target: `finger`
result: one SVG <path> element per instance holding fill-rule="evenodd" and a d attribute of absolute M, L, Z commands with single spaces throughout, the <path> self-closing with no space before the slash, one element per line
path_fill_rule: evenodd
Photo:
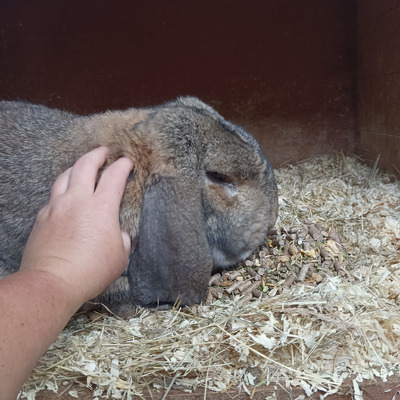
<path fill-rule="evenodd" d="M 119 159 L 105 169 L 101 176 L 96 189 L 96 195 L 103 197 L 109 205 L 118 211 L 125 187 L 128 176 L 133 167 L 132 161 L 125 157 Z"/>
<path fill-rule="evenodd" d="M 56 197 L 65 193 L 67 189 L 72 169 L 72 167 L 71 167 L 58 176 L 53 185 L 51 189 L 50 197 L 50 201 Z"/>
<path fill-rule="evenodd" d="M 108 151 L 107 147 L 99 147 L 87 153 L 77 160 L 72 168 L 67 189 L 71 189 L 78 190 L 82 193 L 93 193 L 94 191 L 99 169 L 104 165 Z"/>

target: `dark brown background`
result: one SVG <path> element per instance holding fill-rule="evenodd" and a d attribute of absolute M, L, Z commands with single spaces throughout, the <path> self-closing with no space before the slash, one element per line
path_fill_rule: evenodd
<path fill-rule="evenodd" d="M 6 99 L 23 99 L 81 113 L 91 113 L 110 109 L 154 105 L 180 95 L 195 95 L 210 103 L 225 116 L 242 125 L 256 136 L 275 167 L 314 155 L 341 151 L 360 154 L 372 161 L 380 155 L 381 166 L 395 172 L 400 170 L 400 96 L 400 0 L 301 0 L 204 0 L 200 1 L 174 0 L 119 0 L 69 0 L 49 1 L 1 0 L 0 5 L 0 97 Z"/>
<path fill-rule="evenodd" d="M 195 95 L 216 107 L 223 115 L 242 125 L 256 135 L 275 167 L 287 161 L 343 149 L 350 152 L 354 147 L 356 87 L 356 2 L 352 0 L 303 0 L 299 2 L 292 0 L 204 0 L 200 1 L 174 0 L 119 1 L 99 0 L 74 1 L 70 0 L 48 1 L 3 0 L 0 5 L 1 42 L 0 51 L 0 97 L 8 99 L 20 98 L 82 113 L 90 113 L 108 109 L 153 105 L 184 94 Z"/>
<path fill-rule="evenodd" d="M 358 9 L 358 34 L 357 47 L 358 51 L 357 74 L 357 146 L 356 151 L 368 159 L 375 159 L 380 155 L 382 165 L 396 173 L 400 178 L 400 0 L 359 0 Z"/>
<path fill-rule="evenodd" d="M 0 5 L 0 97 L 6 99 L 23 99 L 81 113 L 91 113 L 110 109 L 154 105 L 180 95 L 195 95 L 212 104 L 225 116 L 242 125 L 256 136 L 275 167 L 314 155 L 341 151 L 359 154 L 372 161 L 380 155 L 380 165 L 395 172 L 400 170 L 400 71 L 400 0 L 301 0 L 217 0 L 188 1 L 184 0 L 122 0 L 115 2 L 107 0 L 69 0 L 49 1 L 1 0 Z"/>
<path fill-rule="evenodd" d="M 340 151 L 359 154 L 373 162 L 380 154 L 380 166 L 400 175 L 400 0 L 172 0 L 87 0 L 83 1 L 71 0 L 0 0 L 0 98 L 28 100 L 81 113 L 92 113 L 110 109 L 152 105 L 186 94 L 196 95 L 212 105 L 226 117 L 242 125 L 255 135 L 275 167 L 315 155 Z M 394 382 L 364 389 L 365 395 L 377 391 L 371 398 L 393 398 L 393 391 L 383 392 Z M 351 398 L 351 389 L 344 388 L 345 398 Z"/>

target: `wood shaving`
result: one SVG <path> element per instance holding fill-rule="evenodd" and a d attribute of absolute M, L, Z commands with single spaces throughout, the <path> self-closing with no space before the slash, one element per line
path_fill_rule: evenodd
<path fill-rule="evenodd" d="M 212 278 L 208 298 L 201 305 L 165 311 L 143 309 L 128 321 L 105 315 L 76 315 L 42 358 L 21 392 L 21 398 L 34 400 L 36 393 L 43 389 L 58 392 L 68 391 L 75 396 L 80 385 L 93 389 L 93 398 L 133 399 L 172 388 L 188 391 L 204 388 L 208 391 L 224 392 L 231 387 L 250 394 L 259 386 L 273 384 L 303 388 L 307 397 L 318 389 L 328 394 L 335 393 L 348 377 L 358 385 L 364 379 L 380 379 L 399 378 L 400 369 L 400 182 L 366 166 L 354 157 L 326 157 L 310 159 L 295 166 L 283 167 L 276 171 L 280 200 L 278 227 L 252 256 L 235 270 Z"/>

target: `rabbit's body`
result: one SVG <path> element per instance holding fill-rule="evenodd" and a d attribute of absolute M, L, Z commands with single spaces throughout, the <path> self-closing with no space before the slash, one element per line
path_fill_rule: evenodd
<path fill-rule="evenodd" d="M 129 308 L 130 304 L 153 306 L 159 304 L 173 304 L 179 295 L 182 305 L 200 301 L 204 295 L 212 269 L 234 264 L 248 255 L 264 239 L 269 227 L 275 223 L 277 212 L 277 191 L 271 167 L 253 138 L 240 128 L 226 121 L 210 107 L 195 98 L 181 98 L 173 102 L 149 109 L 132 109 L 88 116 L 83 116 L 22 102 L 0 102 L 0 279 L 18 270 L 23 250 L 38 211 L 48 201 L 51 185 L 59 174 L 72 165 L 81 155 L 98 146 L 104 145 L 110 148 L 109 163 L 123 155 L 131 158 L 135 165 L 132 179 L 128 180 L 120 211 L 121 226 L 132 236 L 132 253 L 126 273 L 99 299 L 116 310 Z"/>

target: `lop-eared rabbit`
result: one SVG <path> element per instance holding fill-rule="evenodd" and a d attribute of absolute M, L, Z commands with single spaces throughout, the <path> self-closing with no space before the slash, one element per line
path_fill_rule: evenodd
<path fill-rule="evenodd" d="M 214 109 L 193 97 L 183 97 L 156 107 L 121 111 L 110 111 L 100 114 L 83 116 L 25 102 L 0 101 L 0 279 L 18 270 L 23 250 L 38 211 L 48 202 L 50 189 L 56 177 L 86 152 L 101 145 L 109 147 L 109 163 L 124 155 L 134 162 L 134 170 L 127 183 L 120 209 L 120 222 L 123 229 L 130 233 L 132 241 L 132 252 L 125 273 L 101 295 L 95 300 L 104 304 L 119 315 L 126 314 L 137 306 L 172 306 L 177 300 L 182 305 L 197 303 L 203 299 L 212 273 L 232 265 L 245 258 L 263 241 L 270 227 L 275 224 L 278 209 L 277 190 L 272 169 L 255 139 L 242 128 L 222 118 Z"/>

